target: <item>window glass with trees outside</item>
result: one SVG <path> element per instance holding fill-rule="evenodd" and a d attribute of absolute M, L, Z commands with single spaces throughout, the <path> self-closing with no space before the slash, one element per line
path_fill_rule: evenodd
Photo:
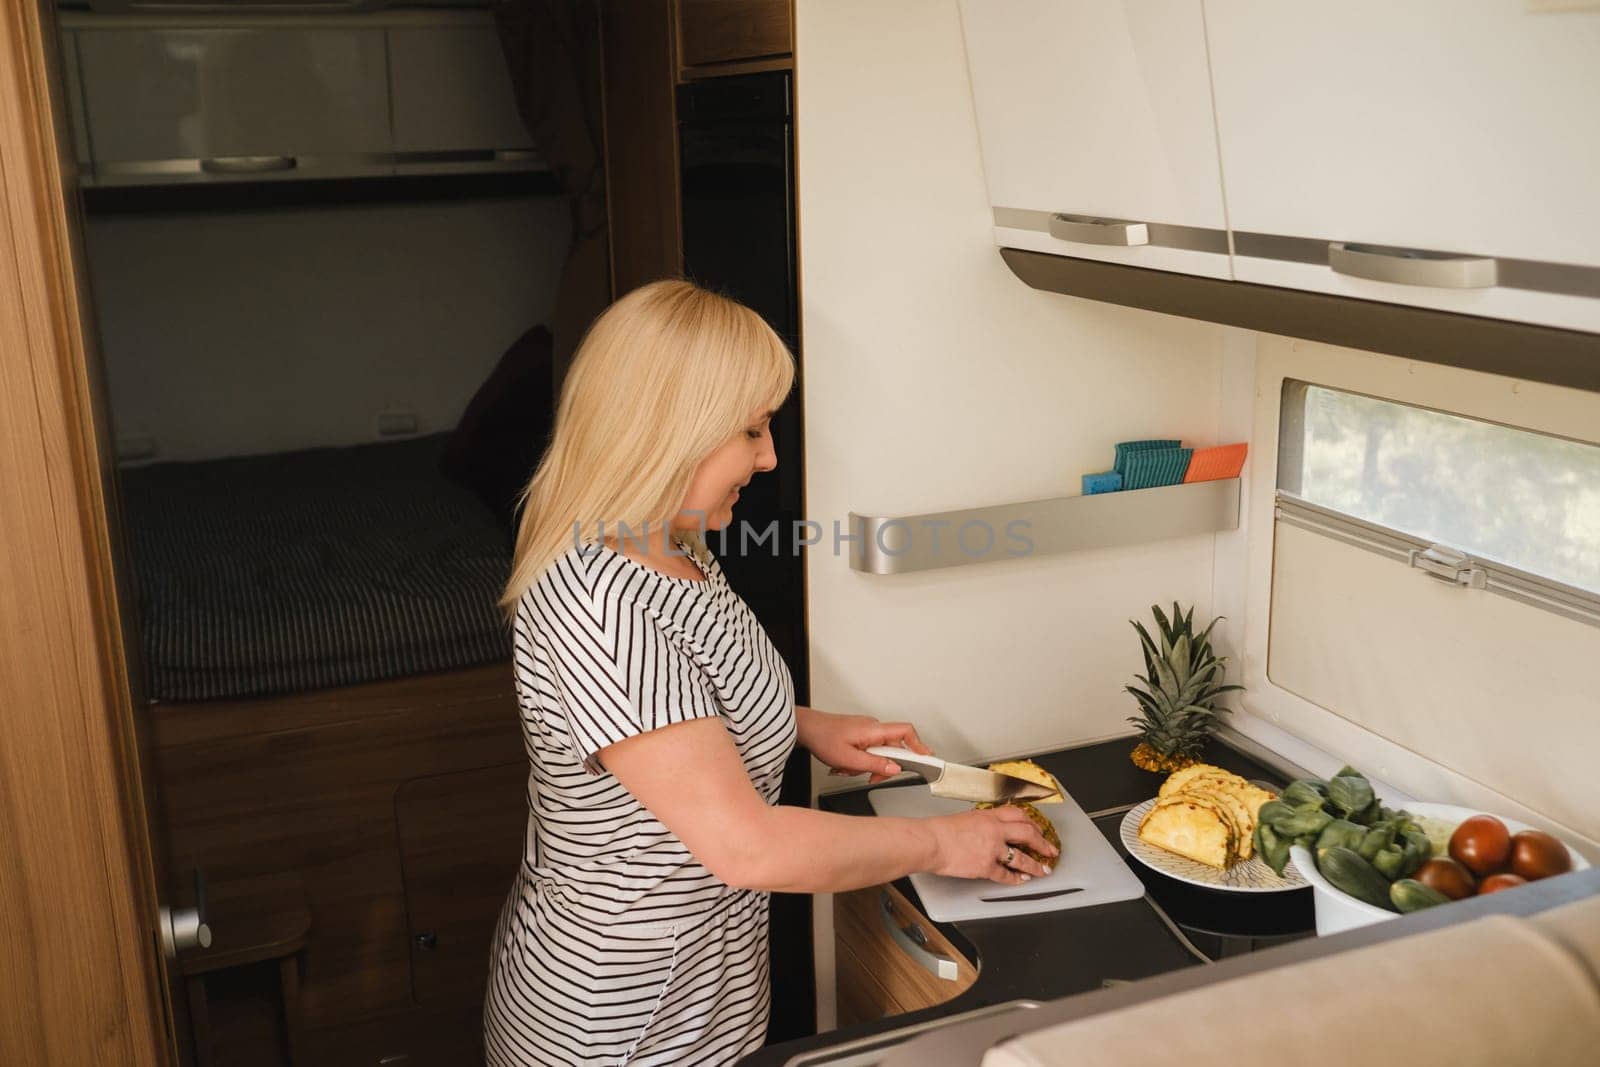
<path fill-rule="evenodd" d="M 1600 446 L 1302 382 L 1285 381 L 1279 489 L 1313 504 L 1587 591 L 1600 593 Z"/>

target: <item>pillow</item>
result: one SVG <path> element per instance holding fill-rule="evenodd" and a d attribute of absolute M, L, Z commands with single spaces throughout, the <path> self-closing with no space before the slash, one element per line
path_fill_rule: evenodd
<path fill-rule="evenodd" d="M 554 394 L 552 376 L 552 337 L 543 324 L 531 328 L 510 346 L 468 404 L 441 457 L 440 470 L 447 477 L 475 493 L 492 510 L 510 532 L 516 528 L 516 498 L 530 478 L 546 447 L 554 417 Z"/>

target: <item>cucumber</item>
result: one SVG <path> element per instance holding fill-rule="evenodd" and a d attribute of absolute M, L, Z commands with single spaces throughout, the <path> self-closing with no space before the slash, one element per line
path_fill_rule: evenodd
<path fill-rule="evenodd" d="M 1356 852 L 1341 845 L 1318 850 L 1317 860 L 1320 873 L 1335 888 L 1363 902 L 1391 911 L 1398 910 L 1390 898 L 1389 883 L 1375 867 Z"/>
<path fill-rule="evenodd" d="M 1413 879 L 1405 878 L 1392 883 L 1389 892 L 1390 902 L 1402 913 L 1408 913 L 1450 902 L 1450 898 L 1430 887 Z"/>

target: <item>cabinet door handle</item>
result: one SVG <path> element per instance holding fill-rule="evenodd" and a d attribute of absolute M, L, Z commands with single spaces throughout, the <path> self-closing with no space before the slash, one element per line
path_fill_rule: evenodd
<path fill-rule="evenodd" d="M 1419 250 L 1342 242 L 1330 242 L 1328 248 L 1329 266 L 1336 272 L 1350 276 L 1404 285 L 1457 289 L 1485 288 L 1497 285 L 1497 262 L 1494 258 L 1465 256 Z"/>
<path fill-rule="evenodd" d="M 1053 237 L 1074 242 L 1113 246 L 1138 246 L 1149 244 L 1148 225 L 1142 222 L 1057 213 L 1050 216 L 1049 231 Z"/>
<path fill-rule="evenodd" d="M 886 889 L 880 892 L 880 908 L 884 926 L 898 946 L 919 965 L 942 980 L 958 981 L 959 971 L 956 961 L 950 957 L 927 949 L 928 938 L 920 925 L 914 922 L 903 927 L 895 914 L 892 899 Z"/>
<path fill-rule="evenodd" d="M 295 169 L 297 165 L 297 157 L 284 155 L 266 155 L 264 156 L 222 156 L 205 158 L 200 161 L 200 169 L 206 173 L 223 174 L 249 174 L 268 173 Z"/>

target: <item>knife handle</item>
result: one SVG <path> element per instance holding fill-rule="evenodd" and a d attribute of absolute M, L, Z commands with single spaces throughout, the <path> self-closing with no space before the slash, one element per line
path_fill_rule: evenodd
<path fill-rule="evenodd" d="M 865 751 L 869 754 L 892 760 L 905 771 L 912 771 L 930 783 L 938 781 L 945 769 L 945 761 L 939 757 L 919 754 L 910 750 L 891 746 L 870 746 Z"/>

